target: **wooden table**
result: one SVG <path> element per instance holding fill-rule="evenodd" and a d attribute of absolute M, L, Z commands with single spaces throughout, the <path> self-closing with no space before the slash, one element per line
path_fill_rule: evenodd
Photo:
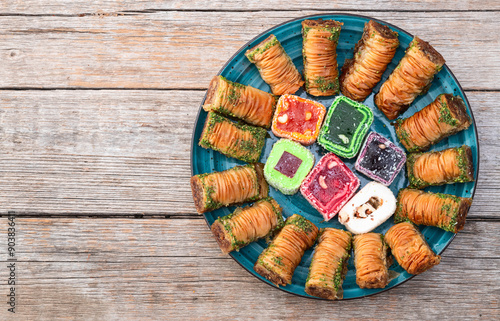
<path fill-rule="evenodd" d="M 500 315 L 500 218 L 499 209 L 500 40 L 500 2 L 475 0 L 379 1 L 370 4 L 363 1 L 155 1 L 19 0 L 0 2 L 0 202 L 1 206 L 0 231 L 0 320 L 22 320 L 80 319 L 85 320 L 163 319 L 359 319 L 498 319 Z M 202 217 L 195 213 L 189 186 L 191 133 L 198 108 L 209 82 L 229 57 L 250 39 L 270 27 L 293 18 L 323 12 L 346 12 L 370 16 L 395 24 L 431 42 L 440 51 L 466 91 L 477 122 L 481 147 L 481 169 L 476 195 L 464 229 L 444 253 L 441 265 L 390 291 L 364 299 L 338 302 L 310 300 L 283 293 L 257 280 L 226 255 L 221 254 Z M 7 238 L 8 214 L 15 215 L 16 315 L 8 312 L 9 279 Z"/>

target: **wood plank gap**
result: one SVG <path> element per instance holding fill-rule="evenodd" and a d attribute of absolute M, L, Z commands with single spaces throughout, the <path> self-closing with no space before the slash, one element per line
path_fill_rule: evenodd
<path fill-rule="evenodd" d="M 467 221 L 481 221 L 486 222 L 484 221 L 491 222 L 500 222 L 500 217 L 492 217 L 478 216 L 474 216 L 476 217 L 467 218 Z"/>
<path fill-rule="evenodd" d="M 34 14 L 12 13 L 6 12 L 0 13 L 0 16 L 10 17 L 8 16 L 35 17 L 74 17 L 97 16 L 121 16 L 143 14 L 152 14 L 162 12 L 201 12 L 214 13 L 225 12 L 229 13 L 234 12 L 294 12 L 307 11 L 331 13 L 340 12 L 368 12 L 372 13 L 383 12 L 406 13 L 450 13 L 471 12 L 475 12 L 479 13 L 484 12 L 499 12 L 500 10 L 496 9 L 474 9 L 470 10 L 464 9 L 437 9 L 423 10 L 401 9 L 382 10 L 378 9 L 368 9 L 358 10 L 351 8 L 339 8 L 325 9 L 309 8 L 287 9 L 205 9 L 201 8 L 191 9 L 177 9 L 154 9 L 132 10 L 126 10 L 114 12 L 105 12 L 70 14 L 51 13 L 39 14 Z"/>
<path fill-rule="evenodd" d="M 75 91 L 80 90 L 85 91 L 89 91 L 96 90 L 94 91 L 110 90 L 141 91 L 206 91 L 209 87 L 198 87 L 188 88 L 184 87 L 180 88 L 173 87 L 169 88 L 165 87 L 161 88 L 157 88 L 137 87 L 135 88 L 123 87 L 62 87 L 0 87 L 0 91 L 42 91 L 71 90 Z M 464 92 L 490 92 L 495 93 L 500 92 L 500 88 L 497 89 L 493 88 L 483 89 L 479 88 L 462 88 Z"/>
<path fill-rule="evenodd" d="M 137 12 L 144 13 L 157 12 L 232 12 L 292 12 L 309 11 L 330 13 L 341 12 L 382 12 L 386 13 L 395 12 L 408 13 L 412 12 L 419 13 L 429 13 L 463 12 L 498 12 L 498 9 L 473 9 L 469 10 L 465 9 L 438 9 L 422 10 L 400 9 L 381 10 L 379 9 L 366 9 L 360 10 L 349 8 L 339 8 L 325 9 L 309 8 L 290 9 L 205 9 L 201 8 L 191 9 L 145 9 Z M 137 11 L 125 11 L 122 12 L 135 12 Z"/>
<path fill-rule="evenodd" d="M 500 89 L 484 89 L 478 88 L 480 89 L 474 88 L 475 89 L 471 88 L 464 88 L 462 89 L 466 92 L 499 92 L 500 90 Z"/>
<path fill-rule="evenodd" d="M 13 17 L 17 16 L 22 17 L 49 17 L 47 16 L 54 17 L 82 17 L 82 15 L 80 14 L 32 14 L 12 13 L 0 13 L 0 17 L 4 17 L 2 16 L 9 17 Z"/>
<path fill-rule="evenodd" d="M 58 214 L 26 212 L 8 211 L 8 213 L 13 214 L 18 218 L 33 218 L 48 219 L 46 218 L 65 219 L 67 218 L 72 219 L 178 219 L 201 220 L 204 218 L 194 213 L 182 215 L 184 214 L 175 215 L 169 214 L 146 214 L 124 213 L 119 213 L 115 215 L 111 215 L 108 213 L 96 213 L 92 214 L 84 213 L 70 213 Z M 0 214 L 0 218 L 9 216 L 7 214 Z"/>
<path fill-rule="evenodd" d="M 44 218 L 64 219 L 68 218 L 73 219 L 143 219 L 176 219 L 203 220 L 203 216 L 192 213 L 174 215 L 170 214 L 145 214 L 123 213 L 119 213 L 112 215 L 108 213 L 96 213 L 92 214 L 84 213 L 68 213 L 60 214 L 40 213 L 26 212 L 10 211 L 7 213 L 14 214 L 20 218 L 33 218 L 46 219 Z M 500 216 L 487 217 L 485 216 L 476 216 L 467 218 L 467 221 L 482 222 L 500 222 Z M 0 215 L 0 218 L 9 216 L 6 214 Z"/>
<path fill-rule="evenodd" d="M 141 90 L 162 91 L 205 91 L 209 88 L 205 87 L 183 88 L 174 88 L 176 87 L 168 88 L 153 88 L 139 87 L 135 88 L 131 87 L 96 87 L 98 88 L 90 87 L 0 87 L 0 91 L 28 91 L 32 90 L 35 91 L 44 91 L 67 90 L 87 90 L 85 91 L 94 90 L 98 91 L 101 90 L 116 90 L 137 91 Z"/>

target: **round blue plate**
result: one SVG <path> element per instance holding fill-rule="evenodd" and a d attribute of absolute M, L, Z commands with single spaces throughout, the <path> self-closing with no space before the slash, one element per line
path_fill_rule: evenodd
<path fill-rule="evenodd" d="M 232 81 L 248 85 L 270 92 L 269 86 L 262 80 L 257 69 L 244 55 L 246 50 L 254 46 L 272 34 L 276 36 L 301 73 L 303 69 L 301 23 L 305 19 L 333 19 L 343 23 L 337 50 L 339 69 L 347 58 L 352 58 L 354 46 L 361 37 L 364 25 L 372 18 L 362 16 L 342 14 L 322 14 L 289 21 L 268 30 L 250 41 L 229 60 L 219 73 Z M 232 158 L 228 158 L 217 152 L 199 147 L 198 143 L 207 114 L 201 107 L 194 128 L 191 159 L 192 175 L 228 169 L 244 163 Z M 363 103 L 372 109 L 375 119 L 370 129 L 379 133 L 399 145 L 393 126 L 374 104 L 373 100 L 374 94 L 378 92 L 381 84 L 387 79 L 402 57 L 413 36 L 407 32 L 383 21 L 379 21 L 399 33 L 400 45 L 394 58 L 371 95 Z M 469 116 L 473 116 L 466 96 L 452 72 L 445 66 L 434 79 L 432 86 L 426 94 L 418 97 L 412 105 L 401 117 L 408 117 L 429 104 L 441 93 L 450 93 L 461 96 L 467 105 Z M 335 216 L 330 222 L 323 222 L 323 217 L 298 193 L 292 196 L 286 196 L 271 187 L 270 194 L 283 208 L 284 217 L 288 217 L 295 213 L 302 215 L 320 227 L 344 228 Z M 396 263 L 389 268 L 400 274 L 385 289 L 360 289 L 355 282 L 355 272 L 351 256 L 348 266 L 349 270 L 343 285 L 345 299 L 358 298 L 378 293 L 394 287 L 413 277 Z M 434 151 L 466 144 L 472 148 L 476 180 L 478 175 L 479 155 L 478 137 L 475 122 L 468 129 L 446 139 L 433 146 Z M 259 255 L 267 245 L 263 239 L 230 254 L 242 267 L 264 282 L 273 285 L 254 271 L 253 267 Z M 312 254 L 312 248 L 305 253 L 300 264 L 296 269 L 291 284 L 278 289 L 301 296 L 314 298 L 305 293 L 304 287 Z M 420 230 L 433 250 L 440 255 L 456 235 L 433 227 L 420 226 Z M 427 190 L 471 198 L 475 192 L 476 182 L 462 184 L 453 184 L 429 188 Z M 235 207 L 229 207 L 203 214 L 209 226 L 220 216 L 228 215 L 234 211 Z M 396 196 L 399 189 L 409 185 L 404 169 L 399 174 L 390 187 Z M 265 163 L 273 145 L 278 139 L 269 131 L 271 138 L 267 139 L 260 161 Z M 296 95 L 322 102 L 328 109 L 335 96 L 321 98 L 310 96 L 301 88 Z M 361 188 L 371 180 L 354 169 L 355 157 L 351 159 L 343 159 L 346 164 L 361 179 Z M 314 154 L 317 162 L 326 153 L 316 143 L 308 147 Z M 384 233 L 394 224 L 391 218 L 374 231 Z"/>

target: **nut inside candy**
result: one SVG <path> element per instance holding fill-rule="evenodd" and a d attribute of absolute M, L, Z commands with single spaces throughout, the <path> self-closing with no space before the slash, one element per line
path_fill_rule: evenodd
<path fill-rule="evenodd" d="M 288 120 L 288 115 L 286 114 L 284 114 L 278 117 L 278 121 L 281 123 L 286 123 Z"/>
<path fill-rule="evenodd" d="M 331 169 L 335 166 L 338 165 L 337 162 L 333 161 L 330 161 L 327 166 L 329 168 L 327 169 Z"/>
<path fill-rule="evenodd" d="M 367 217 L 374 212 L 380 207 L 382 203 L 381 199 L 375 196 L 372 196 L 367 202 L 356 208 L 354 215 L 355 217 L 360 218 L 365 218 Z"/>
<path fill-rule="evenodd" d="M 325 176 L 321 176 L 323 175 L 319 176 L 318 180 L 319 184 L 323 189 L 327 189 L 328 187 L 325 181 Z"/>
<path fill-rule="evenodd" d="M 342 141 L 344 144 L 348 144 L 349 143 L 349 139 L 346 135 L 342 134 L 338 135 L 338 136 Z"/>

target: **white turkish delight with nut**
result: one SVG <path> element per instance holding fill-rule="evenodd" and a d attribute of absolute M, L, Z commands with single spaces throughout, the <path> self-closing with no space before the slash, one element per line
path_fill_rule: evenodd
<path fill-rule="evenodd" d="M 348 202 L 344 206 L 340 211 L 338 216 L 339 222 L 345 226 L 349 231 L 355 234 L 361 234 L 369 232 L 373 230 L 384 222 L 393 215 L 396 209 L 396 198 L 389 188 L 377 182 L 370 182 L 364 187 Z"/>

